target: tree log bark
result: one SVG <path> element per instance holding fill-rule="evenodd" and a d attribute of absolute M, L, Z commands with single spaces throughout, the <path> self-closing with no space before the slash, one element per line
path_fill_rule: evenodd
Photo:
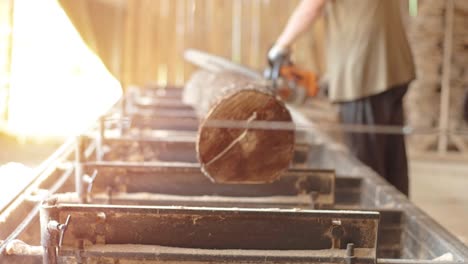
<path fill-rule="evenodd" d="M 197 149 L 197 154 L 203 173 L 213 181 L 221 183 L 260 183 L 271 182 L 279 178 L 282 172 L 288 168 L 293 156 L 295 140 L 295 132 L 291 130 L 278 130 L 235 128 L 224 128 L 207 125 L 208 121 L 219 120 L 236 120 L 244 122 L 255 121 L 279 121 L 292 122 L 291 116 L 283 102 L 262 85 L 256 81 L 244 76 L 229 72 L 200 74 L 195 79 L 188 82 L 187 86 L 198 90 L 197 102 L 193 105 L 202 119 L 199 127 L 196 145 Z"/>

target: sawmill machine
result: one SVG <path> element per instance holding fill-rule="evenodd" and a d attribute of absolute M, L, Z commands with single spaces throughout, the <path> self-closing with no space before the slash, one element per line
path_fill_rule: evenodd
<path fill-rule="evenodd" d="M 286 105 L 295 125 L 262 123 L 228 122 L 230 130 L 242 130 L 244 135 L 256 129 L 281 129 L 293 133 L 294 139 L 290 163 L 276 180 L 250 182 L 245 177 L 229 178 L 232 182 L 226 182 L 210 167 L 203 171 L 198 149 L 201 120 L 194 107 L 184 103 L 182 87 L 148 85 L 128 90 L 121 102 L 97 120 L 88 131 L 64 143 L 37 171 L 36 177 L 19 195 L 3 206 L 0 212 L 0 263 L 345 263 L 420 264 L 463 263 L 468 260 L 468 248 L 369 168 L 360 163 L 343 147 L 317 128 L 297 107 Z M 219 64 L 219 57 L 202 67 L 229 65 L 231 71 L 254 73 L 232 63 Z M 252 77 L 268 83 L 261 74 L 255 73 Z M 216 69 L 210 69 L 211 74 L 217 75 Z"/>

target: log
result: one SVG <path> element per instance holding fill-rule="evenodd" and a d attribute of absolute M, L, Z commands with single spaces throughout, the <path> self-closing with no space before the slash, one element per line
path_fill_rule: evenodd
<path fill-rule="evenodd" d="M 198 92 L 187 92 L 187 94 L 198 94 L 197 99 L 193 106 L 201 117 L 196 144 L 197 156 L 204 174 L 214 182 L 223 183 L 263 183 L 275 181 L 289 166 L 292 161 L 295 141 L 295 132 L 291 130 L 277 130 L 237 128 L 226 128 L 210 126 L 209 122 L 215 120 L 237 120 L 245 122 L 258 121 L 277 121 L 292 122 L 291 115 L 282 101 L 268 90 L 265 86 L 250 78 L 232 72 L 206 73 L 194 75 L 194 79 L 189 81 L 186 87 Z"/>

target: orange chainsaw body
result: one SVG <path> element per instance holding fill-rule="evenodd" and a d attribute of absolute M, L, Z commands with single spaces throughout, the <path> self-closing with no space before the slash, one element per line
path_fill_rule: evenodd
<path fill-rule="evenodd" d="M 291 89 L 287 86 L 291 81 L 294 82 L 296 87 L 301 87 L 298 89 L 305 89 L 307 97 L 312 97 L 316 96 L 318 92 L 317 77 L 313 72 L 304 70 L 296 67 L 295 65 L 282 65 L 280 71 L 280 75 L 283 80 L 285 85 L 282 87 L 278 87 L 278 94 L 283 98 L 288 98 L 291 94 Z"/>

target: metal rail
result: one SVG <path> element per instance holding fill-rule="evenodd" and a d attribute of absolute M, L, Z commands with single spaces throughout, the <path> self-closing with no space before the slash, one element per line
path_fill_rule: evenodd
<path fill-rule="evenodd" d="M 0 255 L 5 254 L 6 249 L 9 244 L 14 240 L 18 238 L 36 217 L 37 217 L 44 199 L 45 200 L 52 194 L 56 193 L 70 177 L 74 169 L 72 168 L 66 170 L 62 176 L 59 179 L 49 190 L 48 194 L 40 199 L 33 208 L 23 220 L 17 227 L 0 245 Z"/>
<path fill-rule="evenodd" d="M 366 250 L 366 254 L 362 256 L 356 255 L 356 260 L 360 257 L 370 260 L 376 258 L 377 246 L 377 235 L 379 223 L 379 213 L 367 211 L 339 211 L 284 209 L 266 209 L 195 207 L 149 206 L 77 205 L 56 203 L 42 206 L 41 212 L 42 245 L 50 251 L 44 252 L 44 259 L 53 264 L 58 257 L 53 249 L 65 247 L 86 254 L 86 249 L 79 248 L 79 243 L 92 244 L 118 244 L 149 245 L 190 249 L 195 252 L 199 249 L 214 250 L 239 249 L 238 255 L 250 250 L 309 250 L 311 255 L 322 253 L 325 249 L 341 250 L 351 243 L 356 250 Z M 65 235 L 50 229 L 51 223 L 66 223 L 69 218 L 73 219 L 67 226 Z M 64 236 L 63 244 L 59 244 L 59 236 Z M 193 254 L 195 259 L 203 254 Z M 60 255 L 65 253 L 60 249 Z M 285 257 L 290 252 L 285 252 Z M 158 258 L 159 254 L 153 256 Z"/>
<path fill-rule="evenodd" d="M 25 194 L 30 194 L 39 188 L 39 187 L 51 174 L 60 164 L 70 156 L 75 145 L 75 139 L 70 138 L 45 161 L 35 170 L 37 175 L 31 183 L 9 203 L 5 210 L 2 211 L 1 214 L 8 214 L 8 210 L 13 210 L 17 208 L 15 202 L 18 206 L 21 202 L 19 200 L 24 198 Z M 73 174 L 74 168 L 72 167 L 68 167 L 59 178 L 49 189 L 46 195 L 40 198 L 39 200 L 23 220 L 7 238 L 0 243 L 0 256 L 4 254 L 9 243 L 18 238 L 38 215 L 40 207 L 45 200 L 53 194 L 57 192 Z M 85 152 L 88 157 L 95 145 L 90 145 Z"/>

